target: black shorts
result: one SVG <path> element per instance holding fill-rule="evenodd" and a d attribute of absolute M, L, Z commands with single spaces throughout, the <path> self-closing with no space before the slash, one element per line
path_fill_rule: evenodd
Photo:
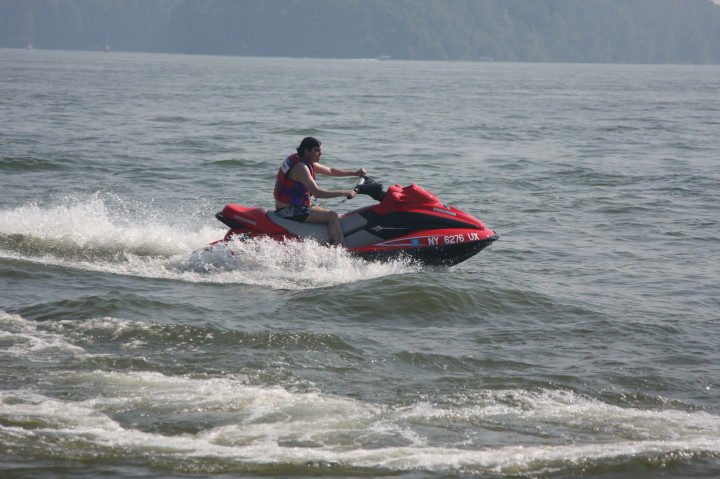
<path fill-rule="evenodd" d="M 303 205 L 292 205 L 287 207 L 281 208 L 276 210 L 276 213 L 283 218 L 299 222 L 304 222 L 310 214 L 310 207 Z"/>

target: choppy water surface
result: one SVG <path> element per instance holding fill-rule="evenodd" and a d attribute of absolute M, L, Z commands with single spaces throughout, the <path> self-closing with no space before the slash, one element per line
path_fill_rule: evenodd
<path fill-rule="evenodd" d="M 0 475 L 4 478 L 114 477 L 121 478 L 300 476 L 706 478 L 720 475 L 719 192 L 720 67 L 346 61 L 0 50 L 0 391 Z M 453 268 L 424 268 L 407 262 L 369 263 L 315 244 L 237 243 L 232 256 L 209 264 L 192 259 L 191 253 L 225 234 L 214 215 L 227 201 L 269 207 L 277 164 L 308 134 L 324 141 L 324 162 L 346 168 L 364 167 L 384 184 L 421 184 L 440 198 L 484 220 L 502 239 L 479 255 Z M 342 213 L 371 200 L 325 201 Z M 352 179 L 319 179 L 326 187 L 349 188 Z"/>

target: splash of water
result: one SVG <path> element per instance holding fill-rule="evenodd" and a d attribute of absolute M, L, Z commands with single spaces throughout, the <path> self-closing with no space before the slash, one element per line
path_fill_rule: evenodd
<path fill-rule="evenodd" d="M 90 197 L 65 199 L 49 206 L 42 206 L 35 203 L 0 211 L 0 256 L 88 270 L 143 277 L 174 279 L 193 282 L 232 283 L 259 285 L 285 289 L 301 289 L 331 286 L 389 275 L 417 271 L 417 267 L 403 260 L 380 263 L 371 263 L 351 256 L 343 250 L 324 246 L 312 241 L 278 242 L 270 240 L 234 241 L 207 251 L 205 246 L 223 236 L 225 230 L 207 226 L 190 218 L 169 216 L 162 211 L 131 203 L 116 197 L 105 197 L 97 194 Z"/>

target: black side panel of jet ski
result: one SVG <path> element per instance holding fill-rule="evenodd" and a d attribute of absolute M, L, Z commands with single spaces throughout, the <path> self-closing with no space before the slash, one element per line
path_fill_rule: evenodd
<path fill-rule="evenodd" d="M 368 223 L 365 228 L 384 239 L 391 239 L 406 234 L 411 231 L 425 229 L 446 229 L 459 228 L 478 229 L 478 225 L 455 219 L 436 216 L 422 213 L 408 212 L 396 212 L 380 215 L 370 209 L 359 213 L 366 218 Z"/>

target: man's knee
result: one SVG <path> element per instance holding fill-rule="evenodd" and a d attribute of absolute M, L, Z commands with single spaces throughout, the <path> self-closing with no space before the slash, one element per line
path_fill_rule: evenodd
<path fill-rule="evenodd" d="M 337 212 L 330 210 L 326 210 L 322 212 L 322 218 L 327 222 L 332 222 L 339 221 L 339 216 Z"/>

